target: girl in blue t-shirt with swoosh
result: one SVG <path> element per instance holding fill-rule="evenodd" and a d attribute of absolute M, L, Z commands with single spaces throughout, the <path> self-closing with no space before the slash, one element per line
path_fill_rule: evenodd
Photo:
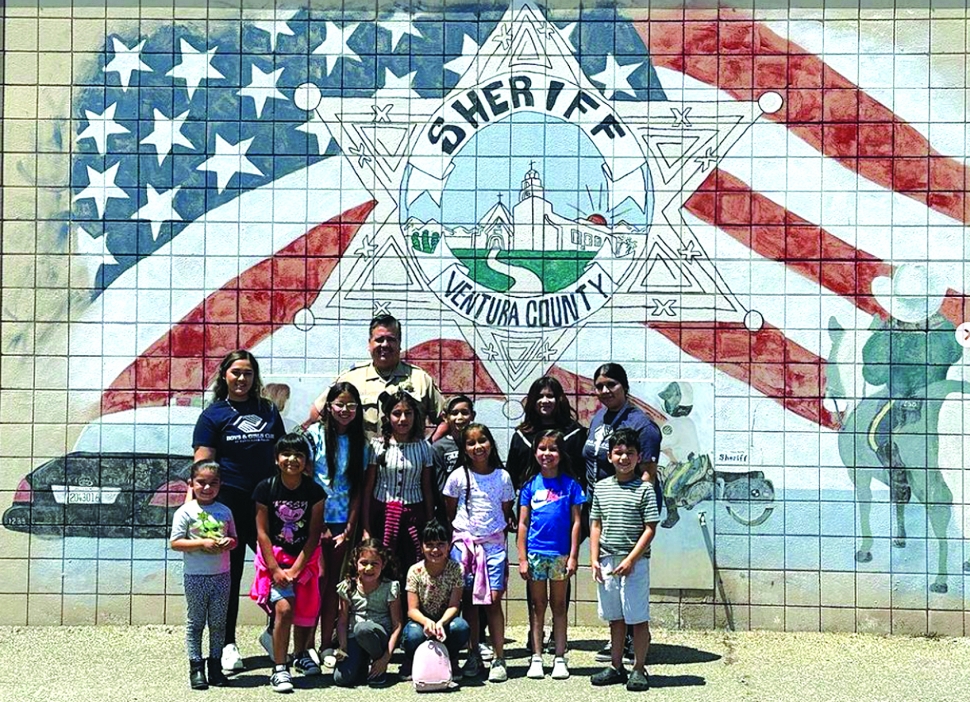
<path fill-rule="evenodd" d="M 583 490 L 573 476 L 563 434 L 555 429 L 539 432 L 533 442 L 531 462 L 526 472 L 519 498 L 520 507 L 517 543 L 520 575 L 528 581 L 533 603 L 531 629 L 533 654 L 527 677 L 537 679 L 544 677 L 542 650 L 543 624 L 547 603 L 551 604 L 553 616 L 553 633 L 555 652 L 552 674 L 553 679 L 566 679 L 570 675 L 564 658 L 567 636 L 567 583 L 578 567 L 578 553 L 581 537 L 581 506 L 585 501 Z"/>

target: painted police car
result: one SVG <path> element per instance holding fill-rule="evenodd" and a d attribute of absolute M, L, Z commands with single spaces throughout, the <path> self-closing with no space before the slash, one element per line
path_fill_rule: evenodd
<path fill-rule="evenodd" d="M 50 536 L 159 537 L 167 535 L 172 513 L 184 500 L 192 457 L 191 438 L 200 408 L 171 406 L 138 409 L 104 416 L 84 428 L 71 452 L 40 465 L 22 480 L 14 494 L 13 504 L 3 513 L 2 526 L 14 531 Z"/>

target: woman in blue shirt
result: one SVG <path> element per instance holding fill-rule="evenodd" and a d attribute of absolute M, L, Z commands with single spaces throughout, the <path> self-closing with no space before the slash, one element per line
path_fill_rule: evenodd
<path fill-rule="evenodd" d="M 648 480 L 657 486 L 657 464 L 660 452 L 661 434 L 657 425 L 640 409 L 630 402 L 628 377 L 624 367 L 615 363 L 606 363 L 599 367 L 594 374 L 594 390 L 602 406 L 591 419 L 586 442 L 583 451 L 586 469 L 586 481 L 589 494 L 595 490 L 595 482 L 614 475 L 614 469 L 608 459 L 608 439 L 619 428 L 629 428 L 638 432 L 640 443 L 640 467 L 644 480 Z"/>

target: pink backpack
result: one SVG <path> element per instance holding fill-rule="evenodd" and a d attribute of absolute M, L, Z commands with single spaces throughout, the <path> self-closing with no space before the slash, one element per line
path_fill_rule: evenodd
<path fill-rule="evenodd" d="M 452 679 L 451 663 L 447 649 L 443 644 L 437 641 L 429 640 L 419 645 L 414 655 L 412 665 L 412 681 L 417 692 L 429 692 L 449 690 L 458 686 Z"/>

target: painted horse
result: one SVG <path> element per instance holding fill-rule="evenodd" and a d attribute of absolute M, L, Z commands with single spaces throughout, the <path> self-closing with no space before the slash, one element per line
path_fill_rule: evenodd
<path fill-rule="evenodd" d="M 936 593 L 947 593 L 948 529 L 951 518 L 953 495 L 939 468 L 939 419 L 943 404 L 949 396 L 970 393 L 970 386 L 960 381 L 944 379 L 930 383 L 920 393 L 920 411 L 892 429 L 891 439 L 894 464 L 904 467 L 913 499 L 925 505 L 928 520 L 938 545 L 936 576 L 929 589 Z M 885 389 L 858 400 L 854 409 L 847 409 L 840 413 L 841 421 L 838 439 L 839 454 L 853 484 L 861 532 L 861 541 L 855 555 L 856 562 L 871 562 L 873 540 L 870 520 L 873 479 L 890 486 L 889 470 L 878 455 L 880 438 L 876 430 L 887 413 L 892 411 L 894 401 L 889 398 L 889 390 Z M 843 333 L 836 320 L 829 322 L 833 345 L 827 368 L 827 395 L 834 399 L 845 399 L 836 359 Z M 892 543 L 898 549 L 906 546 L 905 501 L 894 501 L 896 529 Z M 963 563 L 963 570 L 970 573 L 970 561 Z"/>

